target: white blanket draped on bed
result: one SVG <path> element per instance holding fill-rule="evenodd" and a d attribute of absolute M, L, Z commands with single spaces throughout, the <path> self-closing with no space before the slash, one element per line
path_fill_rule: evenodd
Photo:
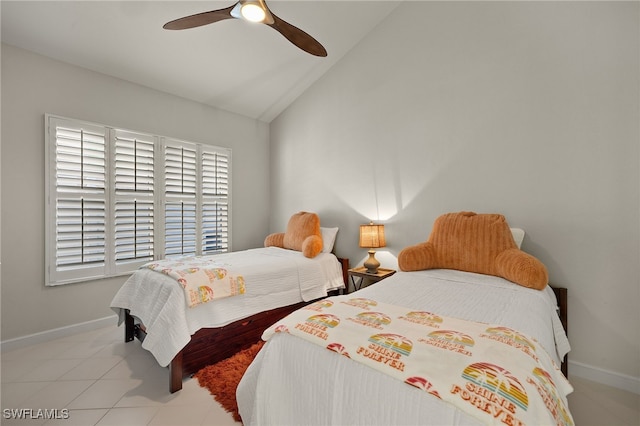
<path fill-rule="evenodd" d="M 269 247 L 215 255 L 219 261 L 234 265 L 234 269 L 242 270 L 247 292 L 241 296 L 223 298 L 188 309 L 183 289 L 171 278 L 148 269 L 139 269 L 124 284 L 111 302 L 111 307 L 119 316 L 119 325 L 124 321 L 124 309 L 130 310 L 131 314 L 145 325 L 147 335 L 142 346 L 153 354 L 160 365 L 166 366 L 189 341 L 192 335 L 201 328 L 219 327 L 260 312 L 326 296 L 328 291 L 344 287 L 341 265 L 334 254 L 322 253 L 312 259 L 305 258 L 300 252 L 273 247 Z"/>
<path fill-rule="evenodd" d="M 238 405 L 245 425 L 272 424 L 429 425 L 478 425 L 482 422 L 450 404 L 393 378 L 287 333 L 278 333 L 267 342 L 245 374 L 237 390 Z M 558 365 L 570 348 L 556 311 L 557 303 L 553 291 L 548 288 L 543 291 L 531 290 L 496 277 L 451 270 L 431 270 L 414 272 L 398 272 L 393 276 L 348 296 L 368 298 L 392 304 L 468 320 L 501 325 L 521 332 L 535 339 Z"/>

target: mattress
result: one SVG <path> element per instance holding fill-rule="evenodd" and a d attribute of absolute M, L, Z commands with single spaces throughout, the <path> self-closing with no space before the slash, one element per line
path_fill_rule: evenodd
<path fill-rule="evenodd" d="M 311 259 L 304 257 L 301 252 L 274 247 L 268 247 L 215 255 L 215 261 L 229 264 L 244 277 L 246 289 L 245 294 L 216 300 L 189 308 L 183 290 L 175 280 L 163 274 L 144 268 L 137 271 L 125 282 L 113 299 L 110 306 L 119 315 L 118 324 L 123 323 L 126 309 L 140 322 L 144 324 L 147 335 L 141 346 L 151 352 L 162 367 L 168 365 L 174 357 L 189 341 L 192 335 L 201 328 L 220 327 L 240 319 L 268 310 L 326 296 L 329 291 L 344 287 L 341 264 L 332 253 L 322 253 Z"/>
<path fill-rule="evenodd" d="M 478 419 L 437 398 L 378 371 L 286 333 L 276 333 L 266 344 L 244 375 L 237 391 L 238 406 L 245 425 L 274 424 L 339 424 L 362 425 L 416 424 L 427 425 L 473 425 L 482 424 Z M 533 337 L 558 365 L 570 347 L 557 313 L 557 303 L 553 292 L 550 288 L 540 291 L 519 286 L 498 277 L 448 270 L 431 270 L 412 272 L 400 272 L 382 281 L 357 292 L 353 296 L 373 299 L 387 303 L 469 320 L 503 325 Z"/>

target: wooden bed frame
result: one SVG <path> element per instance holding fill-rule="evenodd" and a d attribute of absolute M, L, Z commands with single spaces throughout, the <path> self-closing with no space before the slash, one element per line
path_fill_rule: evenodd
<path fill-rule="evenodd" d="M 173 359 L 169 365 L 169 389 L 171 393 L 181 390 L 183 379 L 192 375 L 207 366 L 223 360 L 259 341 L 264 330 L 285 316 L 313 301 L 309 302 L 303 302 L 266 311 L 256 314 L 221 327 L 200 329 L 192 335 L 189 342 Z M 130 314 L 129 310 L 125 310 L 125 342 L 129 342 L 137 338 L 142 342 L 146 336 L 143 324 L 135 324 L 134 318 Z M 349 259 L 338 258 L 341 264 L 345 287 L 348 283 Z"/>
<path fill-rule="evenodd" d="M 553 290 L 556 296 L 559 310 L 558 312 L 561 322 L 566 333 L 568 333 L 568 292 L 567 288 L 550 286 Z M 565 355 L 561 365 L 561 370 L 565 377 L 568 378 L 568 359 L 567 355 Z"/>

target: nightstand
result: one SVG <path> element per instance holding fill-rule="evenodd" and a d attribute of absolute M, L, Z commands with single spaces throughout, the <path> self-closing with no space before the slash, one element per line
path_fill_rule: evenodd
<path fill-rule="evenodd" d="M 376 274 L 367 273 L 365 267 L 356 267 L 348 270 L 348 275 L 350 278 L 353 289 L 354 292 L 368 285 L 375 283 L 384 279 L 396 273 L 396 271 L 391 269 L 379 268 Z M 356 283 L 356 278 L 360 278 L 358 279 Z M 352 291 L 347 291 L 350 293 Z"/>

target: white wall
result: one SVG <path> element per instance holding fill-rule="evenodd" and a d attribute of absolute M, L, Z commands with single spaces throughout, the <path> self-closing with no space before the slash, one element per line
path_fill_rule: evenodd
<path fill-rule="evenodd" d="M 269 194 L 269 132 L 267 123 L 229 113 L 97 73 L 59 62 L 3 44 L 2 49 L 2 156 L 1 160 L 2 254 L 2 340 L 10 339 L 113 315 L 108 303 L 127 277 L 54 287 L 44 287 L 44 114 L 48 113 L 203 143 L 232 148 L 233 176 L 232 246 L 234 250 L 261 246 L 268 230 Z"/>
<path fill-rule="evenodd" d="M 503 213 L 511 224 L 528 231 L 522 248 L 538 257 L 548 266 L 552 283 L 569 288 L 569 335 L 573 349 L 569 356 L 577 372 L 581 366 L 604 371 L 640 389 L 640 214 L 639 3 L 630 2 L 405 2 L 315 85 L 271 124 L 271 230 L 283 230 L 290 214 L 301 209 L 319 212 L 323 225 L 340 227 L 336 254 L 349 257 L 355 267 L 367 254 L 356 246 L 358 225 L 372 220 L 386 223 L 387 253 L 378 253 L 384 267 L 393 267 L 397 253 L 404 247 L 427 239 L 434 219 L 444 212 L 466 210 Z"/>

